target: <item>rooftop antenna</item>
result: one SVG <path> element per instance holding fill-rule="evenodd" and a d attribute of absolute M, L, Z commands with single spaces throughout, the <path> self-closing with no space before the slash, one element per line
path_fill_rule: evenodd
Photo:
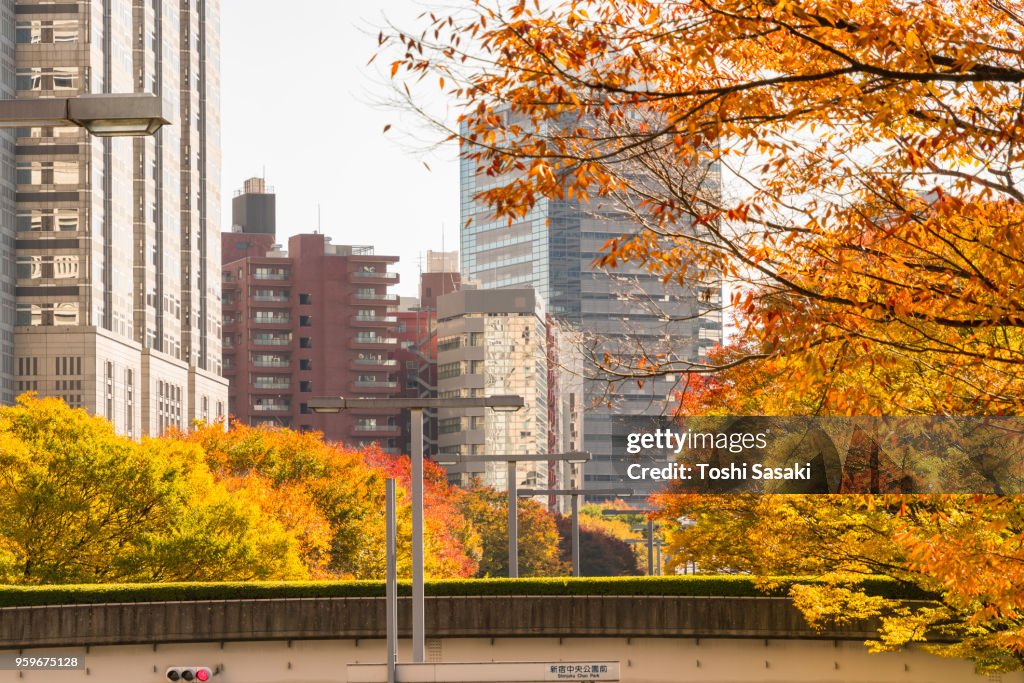
<path fill-rule="evenodd" d="M 318 211 L 317 228 L 316 233 L 320 235 L 322 228 L 321 205 L 318 201 L 317 213 Z"/>

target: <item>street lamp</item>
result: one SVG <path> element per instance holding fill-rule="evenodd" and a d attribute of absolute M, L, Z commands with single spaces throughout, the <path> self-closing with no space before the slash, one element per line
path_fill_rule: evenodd
<path fill-rule="evenodd" d="M 521 396 L 509 395 L 460 398 L 361 398 L 327 397 L 313 398 L 306 404 L 311 411 L 317 413 L 336 414 L 343 410 L 358 409 L 409 409 L 411 414 L 411 439 L 412 537 L 412 649 L 414 662 L 425 662 L 424 527 L 423 478 L 423 409 L 455 409 L 488 408 L 502 412 L 513 412 L 524 406 L 525 402 Z"/>
<path fill-rule="evenodd" d="M 518 485 L 516 469 L 516 463 L 521 462 L 556 461 L 567 462 L 571 464 L 582 464 L 591 460 L 591 454 L 587 452 L 562 453 L 529 455 L 521 454 L 464 456 L 460 455 L 439 455 L 434 457 L 434 462 L 447 467 L 465 464 L 492 462 L 507 462 L 508 496 L 508 550 L 509 578 L 518 578 L 518 524 L 517 513 Z"/>
<path fill-rule="evenodd" d="M 170 123 L 163 115 L 163 102 L 159 96 L 147 93 L 125 94 L 86 94 L 65 98 L 43 98 L 0 100 L 0 128 L 36 127 L 41 126 L 77 126 L 85 129 L 94 136 L 103 137 L 152 135 L 163 126 Z"/>
<path fill-rule="evenodd" d="M 614 495 L 618 497 L 628 497 L 633 495 L 634 491 L 630 488 L 607 488 L 605 489 L 523 489 L 519 491 L 519 497 L 530 497 L 540 495 L 568 495 L 572 497 L 572 554 L 573 576 L 580 577 L 580 556 L 579 505 L 578 500 L 580 495 Z"/>

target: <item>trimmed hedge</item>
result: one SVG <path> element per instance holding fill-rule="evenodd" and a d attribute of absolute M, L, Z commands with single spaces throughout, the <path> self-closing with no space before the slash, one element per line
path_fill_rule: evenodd
<path fill-rule="evenodd" d="M 291 598 L 377 597 L 384 596 L 384 583 L 380 581 L 344 581 L 340 582 L 251 582 L 217 583 L 113 584 L 38 586 L 0 586 L 0 607 L 141 602 Z M 666 577 L 572 578 L 482 579 L 430 581 L 425 584 L 426 595 L 435 596 L 542 595 L 614 595 L 758 597 L 786 595 L 793 583 L 816 584 L 818 580 L 795 577 L 778 577 L 775 590 L 760 590 L 750 576 L 697 576 Z M 896 599 L 927 599 L 931 596 L 912 586 L 907 586 L 886 578 L 878 577 L 864 580 L 861 584 L 869 594 Z M 399 583 L 400 595 L 410 595 L 409 581 Z"/>

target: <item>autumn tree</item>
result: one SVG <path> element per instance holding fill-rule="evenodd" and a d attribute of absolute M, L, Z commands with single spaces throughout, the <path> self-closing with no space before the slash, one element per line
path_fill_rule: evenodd
<path fill-rule="evenodd" d="M 638 575 L 642 573 L 638 566 L 637 557 L 632 547 L 616 534 L 613 526 L 593 517 L 581 515 L 580 522 L 580 576 L 617 576 Z M 569 567 L 572 563 L 572 518 L 558 514 L 556 521 L 559 537 L 559 549 L 561 561 Z"/>
<path fill-rule="evenodd" d="M 769 496 L 737 495 L 721 496 L 668 494 L 658 497 L 670 529 L 669 540 L 673 566 L 693 561 L 705 572 L 744 572 L 763 577 L 768 585 L 774 575 L 816 576 L 823 582 L 798 584 L 792 590 L 797 605 L 812 624 L 822 625 L 872 617 L 880 618 L 882 626 L 873 647 L 878 650 L 895 649 L 911 642 L 925 642 L 941 635 L 949 643 L 928 645 L 936 654 L 973 659 L 984 670 L 1016 670 L 1024 668 L 1024 546 L 1024 507 L 1018 497 L 974 496 Z M 911 603 L 867 594 L 862 583 L 865 578 L 883 575 L 931 599 Z M 672 521 L 683 514 L 697 523 L 682 529 Z"/>
<path fill-rule="evenodd" d="M 391 476 L 399 480 L 399 570 L 407 574 L 411 565 L 410 553 L 409 458 L 395 459 L 376 450 L 357 451 L 323 441 L 321 433 L 303 433 L 284 428 L 252 427 L 235 423 L 228 432 L 213 424 L 175 438 L 201 447 L 212 470 L 230 489 L 248 494 L 298 537 L 303 558 L 315 577 L 383 578 L 385 567 L 384 479 Z M 436 466 L 427 467 L 425 506 L 426 573 L 433 578 L 471 576 L 476 569 L 475 554 L 479 551 L 475 531 L 457 509 L 453 493 Z"/>
<path fill-rule="evenodd" d="M 245 496 L 233 496 L 213 479 L 198 448 L 152 438 L 139 443 L 117 435 L 108 421 L 68 407 L 58 399 L 39 399 L 26 394 L 13 406 L 0 407 L 0 582 L 32 584 L 86 582 L 205 580 L 294 579 L 309 576 L 298 557 L 296 539 Z"/>
<path fill-rule="evenodd" d="M 465 491 L 460 500 L 460 509 L 473 524 L 480 534 L 482 550 L 477 577 L 508 577 L 508 509 L 507 494 L 487 487 L 478 486 Z M 565 574 L 567 569 L 559 556 L 559 536 L 554 517 L 542 506 L 530 499 L 521 499 L 518 505 L 518 522 L 519 576 L 556 576 Z"/>
<path fill-rule="evenodd" d="M 995 0 L 907 3 L 884 0 L 745 1 L 733 0 L 567 0 L 550 4 L 480 0 L 456 15 L 428 14 L 416 30 L 381 34 L 382 50 L 399 93 L 421 112 L 418 82 L 439 86 L 460 113 L 449 134 L 460 141 L 468 160 L 494 181 L 479 197 L 514 224 L 542 197 L 611 203 L 632 214 L 638 229 L 606 244 L 602 265 L 632 262 L 690 288 L 724 277 L 732 283 L 729 312 L 736 316 L 744 343 L 728 359 L 681 359 L 658 351 L 602 361 L 611 378 L 714 374 L 739 365 L 770 368 L 787 397 L 833 413 L 1008 413 L 1021 408 L 1024 308 L 1019 286 L 1024 247 L 1020 240 L 1022 136 L 1021 102 L 1023 18 L 1015 4 Z M 726 192 L 691 182 L 693 168 L 722 175 Z M 864 381 L 836 382 L 852 374 Z"/>

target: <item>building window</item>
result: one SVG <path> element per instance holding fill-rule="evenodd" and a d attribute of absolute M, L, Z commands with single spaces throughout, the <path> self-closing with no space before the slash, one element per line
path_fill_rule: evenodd
<path fill-rule="evenodd" d="M 456 362 L 452 363 L 449 363 L 438 366 L 438 379 L 446 379 L 460 376 L 462 373 L 462 366 L 461 362 Z"/>
<path fill-rule="evenodd" d="M 309 407 L 307 403 L 301 403 L 300 406 L 300 413 L 303 414 L 312 414 L 312 410 Z"/>
<path fill-rule="evenodd" d="M 19 67 L 16 71 L 16 87 L 18 91 L 25 92 L 31 91 L 38 92 L 65 92 L 78 91 L 80 83 L 79 67 Z"/>
<path fill-rule="evenodd" d="M 16 183 L 20 185 L 77 185 L 79 181 L 79 166 L 77 161 L 40 161 L 36 160 L 30 161 L 19 160 L 16 165 Z"/>
<path fill-rule="evenodd" d="M 21 303 L 16 304 L 16 325 L 23 326 L 73 326 L 79 323 L 79 302 L 64 302 L 62 303 L 39 303 L 35 304 Z"/>
<path fill-rule="evenodd" d="M 312 316 L 300 316 L 300 327 L 308 327 L 312 326 Z"/>
<path fill-rule="evenodd" d="M 49 20 L 41 19 L 26 21 L 18 21 L 16 25 L 16 44 L 61 44 L 77 42 L 79 38 L 79 24 L 77 20 L 69 19 Z"/>
<path fill-rule="evenodd" d="M 60 231 L 77 231 L 79 227 L 79 216 L 77 210 L 64 208 L 48 209 L 32 208 L 32 209 L 18 209 L 16 222 L 18 231 L 22 232 L 37 231 L 45 232 Z"/>
<path fill-rule="evenodd" d="M 305 381 L 300 381 L 300 392 L 305 393 L 312 393 L 312 382 L 307 380 L 303 380 Z"/>
<path fill-rule="evenodd" d="M 307 371 L 312 371 L 312 363 L 311 359 L 300 359 L 300 370 Z"/>
<path fill-rule="evenodd" d="M 112 362 L 107 361 L 105 364 L 105 377 L 106 383 L 105 400 L 106 418 L 112 422 L 114 418 L 114 412 L 113 408 L 114 392 L 113 380 L 114 372 L 114 367 Z"/>
<path fill-rule="evenodd" d="M 299 303 L 302 305 L 311 305 L 311 294 L 307 293 L 299 293 Z"/>
<path fill-rule="evenodd" d="M 438 421 L 438 430 L 440 434 L 445 434 L 458 433 L 461 429 L 461 418 L 457 417 L 455 418 L 446 419 Z"/>
<path fill-rule="evenodd" d="M 312 339 L 309 337 L 300 337 L 300 348 L 312 348 Z"/>

